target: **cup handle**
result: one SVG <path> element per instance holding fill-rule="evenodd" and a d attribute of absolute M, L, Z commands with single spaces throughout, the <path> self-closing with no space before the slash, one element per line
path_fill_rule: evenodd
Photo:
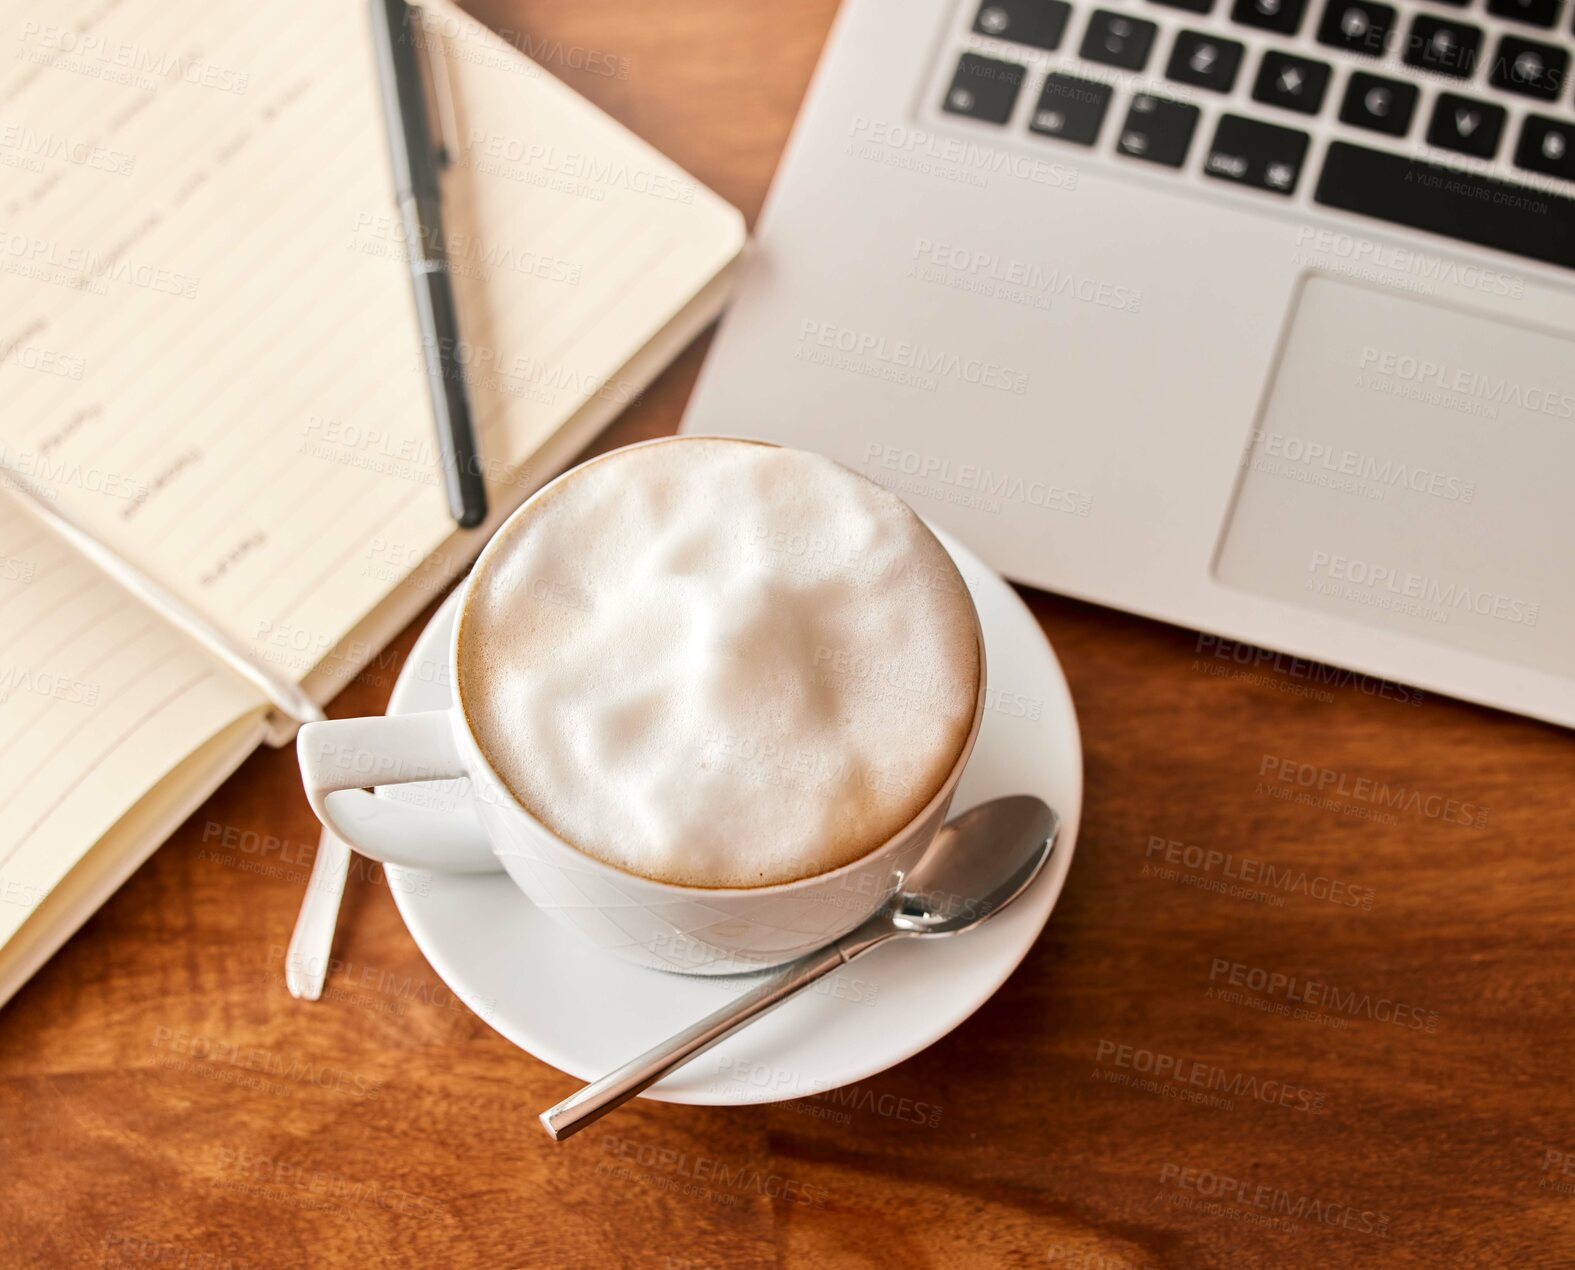
<path fill-rule="evenodd" d="M 454 737 L 457 723 L 452 709 L 404 715 L 378 716 L 308 723 L 299 730 L 297 748 L 303 783 L 313 810 L 324 825 L 364 855 L 387 864 L 432 871 L 471 873 L 496 871 L 501 868 L 482 826 L 468 806 L 445 812 L 372 795 L 370 787 L 459 778 L 471 775 Z"/>

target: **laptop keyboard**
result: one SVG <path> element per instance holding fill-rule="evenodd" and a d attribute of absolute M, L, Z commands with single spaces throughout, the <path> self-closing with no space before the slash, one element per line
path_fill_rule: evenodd
<path fill-rule="evenodd" d="M 1575 0 L 1422 0 L 1414 4 L 1372 0 L 1142 0 L 1070 4 L 1060 0 L 970 0 L 962 16 L 961 48 L 951 45 L 939 110 L 1054 146 L 1074 147 L 1186 182 L 1232 186 L 1272 202 L 1305 202 L 1575 269 L 1575 91 L 1570 87 Z"/>

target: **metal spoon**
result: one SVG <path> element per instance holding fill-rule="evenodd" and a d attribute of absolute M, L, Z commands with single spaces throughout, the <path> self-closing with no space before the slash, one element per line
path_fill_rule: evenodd
<path fill-rule="evenodd" d="M 539 1119 L 552 1139 L 561 1140 L 589 1125 L 825 975 L 883 943 L 902 936 L 935 937 L 957 934 L 974 928 L 1002 910 L 1031 884 L 1052 852 L 1059 825 L 1058 815 L 1038 798 L 1022 795 L 993 800 L 961 814 L 942 828 L 930 848 L 888 903 L 847 936 L 785 967 L 729 1004 L 542 1113 Z"/>

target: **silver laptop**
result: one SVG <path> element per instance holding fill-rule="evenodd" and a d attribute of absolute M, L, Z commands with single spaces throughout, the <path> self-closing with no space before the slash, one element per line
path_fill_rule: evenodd
<path fill-rule="evenodd" d="M 780 167 L 740 291 L 711 351 L 684 428 L 757 435 L 825 452 L 890 487 L 1013 579 L 1213 633 L 1575 726 L 1575 93 L 1571 86 L 1573 0 L 1075 0 L 845 0 Z"/>

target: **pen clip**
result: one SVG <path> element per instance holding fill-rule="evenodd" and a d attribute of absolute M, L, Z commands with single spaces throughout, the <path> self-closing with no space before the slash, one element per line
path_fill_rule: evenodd
<path fill-rule="evenodd" d="M 409 11 L 421 34 L 420 43 L 428 64 L 427 84 L 438 124 L 439 136 L 434 141 L 435 153 L 440 165 L 445 168 L 452 166 L 458 154 L 457 130 L 453 105 L 452 89 L 442 35 L 434 27 L 428 27 L 422 19 L 426 6 L 421 4 L 409 4 Z"/>

